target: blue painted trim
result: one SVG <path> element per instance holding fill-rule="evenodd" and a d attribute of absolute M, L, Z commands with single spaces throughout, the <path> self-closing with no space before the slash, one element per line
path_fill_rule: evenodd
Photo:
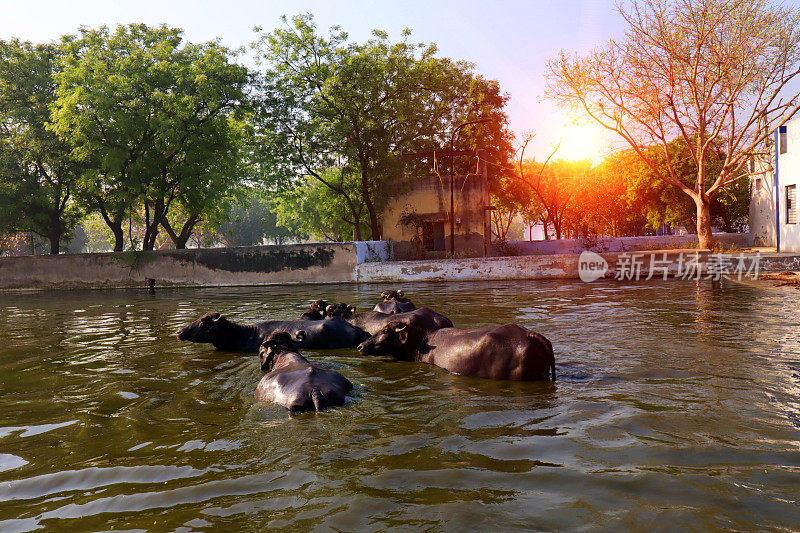
<path fill-rule="evenodd" d="M 775 194 L 776 216 L 776 252 L 780 252 L 780 202 L 779 169 L 780 145 L 779 146 L 780 138 L 780 128 L 776 128 L 774 134 L 775 164 Z"/>

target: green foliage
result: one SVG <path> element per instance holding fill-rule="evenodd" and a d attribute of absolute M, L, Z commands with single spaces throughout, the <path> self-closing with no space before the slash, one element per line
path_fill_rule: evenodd
<path fill-rule="evenodd" d="M 50 240 L 50 253 L 59 253 L 60 240 L 67 238 L 82 213 L 72 200 L 73 191 L 85 168 L 70 152 L 69 147 L 47 128 L 50 115 L 50 107 L 55 99 L 56 87 L 53 75 L 59 56 L 59 49 L 52 45 L 35 45 L 17 40 L 0 41 L 0 232 L 8 234 L 17 231 L 31 231 Z"/>
<path fill-rule="evenodd" d="M 283 244 L 289 241 L 301 239 L 305 236 L 278 224 L 275 201 L 268 195 L 261 194 L 255 190 L 251 190 L 242 203 L 230 206 L 226 214 L 226 221 L 216 226 L 215 231 L 221 241 L 228 246 L 250 246 L 263 244 L 265 240 L 277 244 Z"/>
<path fill-rule="evenodd" d="M 363 215 L 364 206 L 355 202 L 355 216 L 344 198 L 312 176 L 306 176 L 294 187 L 278 191 L 275 195 L 276 211 L 279 224 L 300 235 L 306 235 L 314 239 L 338 242 L 353 240 L 354 235 L 366 233 L 367 230 Z M 349 188 L 356 179 L 340 169 L 321 170 L 320 174 L 326 181 L 344 189 Z"/>
<path fill-rule="evenodd" d="M 113 248 L 114 240 L 114 236 L 99 213 L 91 213 L 84 217 L 75 229 L 75 233 L 79 235 L 69 243 L 69 248 L 71 253 L 78 253 L 82 251 L 90 253 L 97 252 L 110 252 Z"/>
<path fill-rule="evenodd" d="M 293 17 L 290 27 L 262 35 L 255 47 L 269 68 L 262 78 L 260 109 L 258 113 L 262 171 L 271 183 L 283 187 L 310 188 L 309 181 L 301 176 L 310 176 L 337 196 L 358 239 L 362 238 L 362 226 L 366 225 L 373 240 L 381 237 L 380 215 L 388 199 L 402 188 L 400 153 L 436 149 L 450 144 L 446 133 L 457 124 L 480 117 L 491 117 L 497 121 L 493 126 L 477 125 L 463 132 L 462 141 L 488 148 L 492 159 L 503 159 L 511 151 L 503 107 L 507 99 L 495 82 L 485 80 L 473 73 L 471 64 L 437 57 L 435 45 L 409 43 L 407 30 L 400 42 L 392 43 L 384 32 L 375 30 L 373 38 L 362 44 L 350 43 L 345 33 L 335 26 L 328 37 L 319 36 L 311 15 Z M 354 183 L 351 188 L 325 178 L 324 169 L 337 168 Z M 414 163 L 409 160 L 406 174 L 414 174 Z M 343 227 L 325 231 L 342 236 Z M 345 218 L 338 211 L 333 220 Z"/>
<path fill-rule="evenodd" d="M 115 249 L 122 249 L 122 222 L 139 210 L 144 226 L 143 247 L 152 250 L 160 226 L 164 225 L 173 202 L 180 202 L 190 215 L 176 240 L 187 239 L 193 227 L 214 201 L 237 185 L 242 174 L 240 149 L 242 128 L 237 124 L 236 113 L 243 108 L 249 75 L 246 68 L 232 62 L 232 53 L 217 42 L 198 44 L 184 42 L 181 30 L 164 26 L 154 28 L 141 24 L 131 24 L 112 31 L 105 26 L 95 29 L 81 29 L 81 36 L 64 38 L 62 69 L 57 75 L 58 95 L 53 114 L 54 128 L 92 168 L 81 181 L 81 198 L 88 208 L 99 211 L 115 235 Z"/>

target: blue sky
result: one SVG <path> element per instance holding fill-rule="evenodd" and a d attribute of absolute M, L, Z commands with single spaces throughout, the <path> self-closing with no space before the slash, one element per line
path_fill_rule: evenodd
<path fill-rule="evenodd" d="M 218 37 L 229 47 L 247 46 L 254 38 L 253 27 L 257 25 L 269 30 L 278 26 L 282 14 L 313 13 L 320 30 L 338 24 L 356 41 L 367 39 L 374 28 L 384 29 L 398 39 L 403 28 L 412 28 L 415 41 L 436 42 L 442 56 L 471 61 L 482 75 L 498 80 L 511 99 L 508 109 L 512 130 L 518 133 L 532 129 L 537 135 L 532 151 L 541 158 L 564 135 L 569 123 L 564 112 L 555 109 L 552 103 L 541 99 L 545 85 L 545 62 L 560 50 L 585 51 L 623 33 L 622 25 L 612 0 L 512 1 L 372 1 L 258 1 L 252 0 L 206 1 L 129 0 L 124 2 L 87 0 L 51 1 L 0 0 L 0 39 L 15 37 L 40 42 L 56 39 L 62 34 L 75 32 L 80 25 L 92 26 L 139 22 L 155 25 L 163 23 L 182 28 L 190 41 L 204 41 Z"/>

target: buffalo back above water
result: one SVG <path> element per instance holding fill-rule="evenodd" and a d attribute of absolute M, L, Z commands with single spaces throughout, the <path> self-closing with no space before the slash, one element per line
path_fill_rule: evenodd
<path fill-rule="evenodd" d="M 297 340 L 285 332 L 274 332 L 262 343 L 259 353 L 263 370 L 268 371 L 258 383 L 254 395 L 256 399 L 277 403 L 292 411 L 314 410 L 318 411 L 327 407 L 342 405 L 353 386 L 351 382 L 338 372 L 316 367 L 296 351 Z"/>
<path fill-rule="evenodd" d="M 469 376 L 493 379 L 526 380 L 555 380 L 555 361 L 551 343 L 543 336 L 514 324 L 469 330 L 446 328 L 427 331 L 412 319 L 409 323 L 391 321 L 382 330 L 359 346 L 359 350 L 364 354 L 389 355 L 401 359 L 417 361 L 435 365 L 455 373 Z"/>
<path fill-rule="evenodd" d="M 453 327 L 452 321 L 447 317 L 429 308 L 420 308 L 410 311 L 394 314 L 390 314 L 373 311 L 362 313 L 346 318 L 349 323 L 365 331 L 371 336 L 377 333 L 390 322 L 394 321 L 407 322 L 413 319 L 418 326 L 424 328 L 428 331 L 448 327 Z"/>
<path fill-rule="evenodd" d="M 273 331 L 285 331 L 297 340 L 299 346 L 307 348 L 330 349 L 355 346 L 368 336 L 364 331 L 339 318 L 330 318 L 322 320 L 311 320 L 301 319 L 286 321 L 268 321 L 250 325 L 240 325 L 215 312 L 210 312 L 178 332 L 178 339 L 185 341 L 213 344 L 216 348 L 228 351 L 257 352 L 260 346 Z"/>
<path fill-rule="evenodd" d="M 405 297 L 403 290 L 387 290 L 380 295 L 384 300 L 373 307 L 373 311 L 389 314 L 393 314 L 407 312 L 416 309 L 416 307 L 411 301 L 411 300 Z"/>

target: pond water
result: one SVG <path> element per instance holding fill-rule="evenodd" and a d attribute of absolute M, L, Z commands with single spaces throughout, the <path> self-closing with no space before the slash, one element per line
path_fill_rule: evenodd
<path fill-rule="evenodd" d="M 352 302 L 365 311 L 385 286 L 355 284 L 253 288 L 163 289 L 152 296 L 143 291 L 90 291 L 0 294 L 0 532 L 46 529 L 187 531 L 268 529 L 365 531 L 392 530 L 631 529 L 798 529 L 800 520 L 800 290 L 684 282 L 637 283 L 518 282 L 408 283 L 402 287 L 418 305 L 431 305 L 465 329 L 512 321 L 545 334 L 555 347 L 558 375 L 557 383 L 496 382 L 457 376 L 427 365 L 360 357 L 355 349 L 304 352 L 311 360 L 344 373 L 357 387 L 346 407 L 294 416 L 278 405 L 255 403 L 252 394 L 261 374 L 255 357 L 215 351 L 211 346 L 178 342 L 174 332 L 210 309 L 241 323 L 296 316 L 313 298 Z"/>

